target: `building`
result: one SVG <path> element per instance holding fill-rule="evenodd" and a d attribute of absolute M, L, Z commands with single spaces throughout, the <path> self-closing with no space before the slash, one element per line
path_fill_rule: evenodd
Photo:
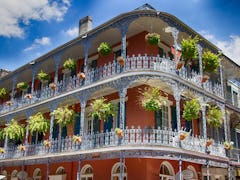
<path fill-rule="evenodd" d="M 239 120 L 239 66 L 223 54 L 221 58 L 221 66 L 211 77 L 207 82 L 202 82 L 203 70 L 202 63 L 202 54 L 205 49 L 209 49 L 214 53 L 219 53 L 219 49 L 192 29 L 175 17 L 167 13 L 157 11 L 148 4 L 146 4 L 134 10 L 120 15 L 94 29 L 91 29 L 91 17 L 86 17 L 80 21 L 80 28 L 79 37 L 59 47 L 5 76 L 0 79 L 0 86 L 5 88 L 11 93 L 9 97 L 1 100 L 0 119 L 2 129 L 6 127 L 13 119 L 26 126 L 30 117 L 38 112 L 42 112 L 50 122 L 50 130 L 45 136 L 39 135 L 36 145 L 35 140 L 36 134 L 31 135 L 27 127 L 24 139 L 16 142 L 7 137 L 1 143 L 5 151 L 1 154 L 0 165 L 2 174 L 9 179 L 38 179 L 96 180 L 109 179 L 113 180 L 122 179 L 128 180 L 187 179 L 205 179 L 220 180 L 237 177 L 239 164 L 239 135 L 240 131 Z M 183 38 L 196 35 L 201 38 L 198 47 L 198 59 L 191 70 L 184 67 L 176 69 L 177 52 L 171 52 L 171 47 L 177 47 Z M 141 106 L 139 89 L 143 91 L 147 87 L 158 87 L 167 97 L 166 102 L 158 112 L 145 111 Z M 104 96 L 108 102 L 115 104 L 115 115 L 103 122 L 88 115 L 91 111 L 90 105 L 93 100 Z M 78 115 L 73 124 L 62 128 L 61 139 L 58 138 L 58 125 L 54 123 L 54 110 L 65 105 L 70 105 Z M 190 122 L 186 121 L 182 116 L 184 104 L 189 98 L 198 98 L 201 109 L 200 117 Z M 207 103 L 216 105 L 223 114 L 222 118 L 223 124 L 218 128 L 211 128 L 206 121 Z M 155 32 L 161 35 L 161 42 L 156 46 L 150 46 L 145 41 L 145 37 L 148 32 Z M 97 49 L 101 42 L 108 42 L 112 48 L 112 53 L 106 56 L 100 56 Z M 69 58 L 74 58 L 77 63 L 76 69 L 70 73 L 66 73 L 63 68 L 64 61 Z M 50 75 L 50 80 L 44 83 L 37 79 L 37 74 L 42 70 Z M 24 80 L 29 86 L 26 92 L 17 90 L 16 85 Z M 235 141 L 233 150 L 225 151 L 223 141 Z M 123 137 L 119 138 L 113 130 L 119 126 L 123 131 Z M 206 148 L 206 141 L 211 138 L 215 139 L 213 144 Z M 80 135 L 81 143 L 74 142 L 73 135 Z M 184 140 L 180 140 L 180 136 L 186 131 L 189 136 Z M 120 65 L 117 59 L 121 55 L 124 59 L 124 65 Z M 51 140 L 48 148 L 42 140 Z M 76 74 L 83 71 L 85 80 Z M 23 149 L 16 148 L 20 144 L 24 145 Z"/>

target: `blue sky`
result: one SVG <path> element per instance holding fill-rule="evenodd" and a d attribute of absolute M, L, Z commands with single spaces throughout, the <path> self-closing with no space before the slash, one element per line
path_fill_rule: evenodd
<path fill-rule="evenodd" d="M 182 21 L 222 49 L 224 53 L 240 64 L 240 1 L 238 0 L 103 0 L 59 0 L 55 1 L 49 0 L 0 0 L 0 68 L 13 70 L 29 62 L 74 38 L 77 36 L 79 19 L 88 15 L 92 16 L 93 20 L 93 28 L 101 24 L 122 13 L 130 11 L 146 3 L 150 3 L 156 10 L 167 12 L 174 15 Z"/>

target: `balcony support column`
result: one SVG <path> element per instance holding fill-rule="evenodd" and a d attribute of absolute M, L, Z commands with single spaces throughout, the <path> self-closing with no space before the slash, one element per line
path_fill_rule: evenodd
<path fill-rule="evenodd" d="M 221 89 L 222 93 L 221 91 L 221 96 L 224 97 L 224 89 L 223 76 L 223 72 L 222 65 L 220 62 L 220 69 L 219 67 L 220 73 L 220 77 L 221 85 Z"/>
<path fill-rule="evenodd" d="M 203 130 L 203 136 L 205 140 L 207 137 L 207 133 L 206 118 L 206 105 L 205 104 L 201 104 L 202 112 L 202 124 L 203 128 L 202 126 Z"/>
<path fill-rule="evenodd" d="M 55 109 L 57 108 L 58 104 L 58 102 L 54 102 L 51 104 L 50 105 L 49 109 L 50 107 L 50 129 L 49 140 L 52 141 L 53 130 L 54 120 L 54 115 L 52 114 Z"/>
<path fill-rule="evenodd" d="M 180 93 L 178 88 L 176 89 L 174 89 L 174 96 L 176 103 L 176 111 L 177 125 L 177 131 L 180 131 L 181 129 L 181 122 L 180 111 L 180 107 L 181 93 Z"/>
<path fill-rule="evenodd" d="M 126 128 L 125 127 L 125 99 L 127 92 L 127 88 L 123 88 L 118 91 L 118 92 L 120 99 L 120 112 L 119 110 L 120 114 L 120 120 L 119 127 L 122 129 Z"/>
<path fill-rule="evenodd" d="M 30 122 L 27 122 L 26 130 L 25 139 L 25 143 L 24 143 L 26 147 L 28 144 L 29 131 L 28 124 Z M 27 109 L 25 113 L 26 115 L 27 121 L 28 121 L 30 116 L 33 114 L 33 110 L 31 109 Z"/>
<path fill-rule="evenodd" d="M 121 44 L 121 55 L 125 60 L 126 56 L 126 43 L 127 45 L 126 38 L 126 32 L 127 34 L 129 24 L 125 24 L 123 27 L 122 25 L 120 29 L 122 37 Z"/>
<path fill-rule="evenodd" d="M 4 148 L 7 154 L 8 147 L 7 144 L 8 146 L 8 138 L 6 135 L 4 142 Z M 10 115 L 11 116 L 7 116 L 6 119 L 6 124 L 9 124 L 11 122 L 12 116 Z"/>
<path fill-rule="evenodd" d="M 58 82 L 58 75 L 59 65 L 61 61 L 61 55 L 63 54 L 59 53 L 55 55 L 54 54 L 55 66 L 55 72 L 54 83 L 57 84 Z"/>
<path fill-rule="evenodd" d="M 12 89 L 11 96 L 11 100 L 13 100 L 14 96 L 14 92 L 17 80 L 18 74 L 15 74 L 12 79 Z"/>
<path fill-rule="evenodd" d="M 202 49 L 201 45 L 197 44 L 197 48 L 199 56 L 199 72 L 201 79 L 203 76 L 203 72 L 202 59 L 202 51 L 203 47 Z"/>
<path fill-rule="evenodd" d="M 227 128 L 228 130 L 227 125 L 227 117 L 226 119 L 227 114 L 225 110 L 225 106 L 223 105 L 220 106 L 223 116 L 224 130 L 224 140 L 226 141 L 230 140 L 228 139 L 228 135 Z"/>
<path fill-rule="evenodd" d="M 86 101 L 80 101 L 81 111 L 81 113 L 80 118 L 81 116 L 80 121 L 80 127 L 79 134 L 83 134 L 84 130 L 85 115 Z"/>
<path fill-rule="evenodd" d="M 35 77 L 37 73 L 38 65 L 34 64 L 31 66 L 32 72 L 32 78 L 31 89 L 31 93 L 33 96 L 34 90 L 34 82 L 35 84 L 34 80 L 35 82 Z"/>

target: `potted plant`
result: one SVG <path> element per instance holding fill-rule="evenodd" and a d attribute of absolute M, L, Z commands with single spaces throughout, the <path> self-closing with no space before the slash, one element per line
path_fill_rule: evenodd
<path fill-rule="evenodd" d="M 216 106 L 210 106 L 207 111 L 207 113 L 206 118 L 209 125 L 213 127 L 221 127 L 222 123 L 222 121 L 223 115 L 221 110 Z"/>
<path fill-rule="evenodd" d="M 5 153 L 5 149 L 4 148 L 0 148 L 0 153 L 3 154 Z"/>
<path fill-rule="evenodd" d="M 208 50 L 204 52 L 202 56 L 203 64 L 203 71 L 206 72 L 210 72 L 208 73 L 215 72 L 216 72 L 216 71 L 220 65 L 221 60 L 220 60 L 219 56 L 222 54 L 217 54 L 217 55 Z"/>
<path fill-rule="evenodd" d="M 204 83 L 208 81 L 210 77 L 208 76 L 210 75 L 205 75 L 207 74 L 203 75 L 201 82 Z"/>
<path fill-rule="evenodd" d="M 106 100 L 108 100 L 103 97 L 98 99 L 93 100 L 91 104 L 90 104 L 92 111 L 90 114 L 93 118 L 99 118 L 101 120 L 108 120 L 106 119 L 110 116 L 114 116 L 115 114 L 115 108 L 113 104 L 109 102 L 108 104 L 106 101 Z"/>
<path fill-rule="evenodd" d="M 38 74 L 37 76 L 39 80 L 43 83 L 44 82 L 48 82 L 48 81 L 50 77 L 49 78 L 49 74 L 46 73 L 41 70 Z"/>
<path fill-rule="evenodd" d="M 49 140 L 45 140 L 44 139 L 43 144 L 46 148 L 50 148 L 51 146 L 51 142 Z"/>
<path fill-rule="evenodd" d="M 24 152 L 26 151 L 26 147 L 25 146 L 21 144 L 21 145 L 18 146 L 18 150 Z"/>
<path fill-rule="evenodd" d="M 4 99 L 5 98 L 8 96 L 8 92 L 6 88 L 4 87 L 0 89 L 0 98 Z"/>
<path fill-rule="evenodd" d="M 17 88 L 23 91 L 26 91 L 28 89 L 29 85 L 25 82 L 20 82 L 17 84 Z"/>
<path fill-rule="evenodd" d="M 180 141 L 184 141 L 182 140 L 186 139 L 186 136 L 187 138 L 189 133 L 184 131 L 182 131 L 179 136 Z"/>
<path fill-rule="evenodd" d="M 198 36 L 193 38 L 189 37 L 190 38 L 184 39 L 181 41 L 181 45 L 182 57 L 185 62 L 186 60 L 188 65 L 192 64 L 192 61 L 197 58 L 198 54 L 197 47 L 197 43 L 199 40 Z"/>
<path fill-rule="evenodd" d="M 13 105 L 12 101 L 8 101 L 5 103 L 9 106 L 12 106 Z"/>
<path fill-rule="evenodd" d="M 36 145 L 38 141 L 38 137 L 39 133 L 42 133 L 44 136 L 47 133 L 50 127 L 50 123 L 48 119 L 45 118 L 41 112 L 39 112 L 34 115 L 29 117 L 28 124 L 28 128 L 31 134 L 33 135 L 34 133 L 36 134 L 35 139 L 35 143 Z"/>
<path fill-rule="evenodd" d="M 124 58 L 121 56 L 120 55 L 117 59 L 117 60 L 120 65 L 120 66 L 124 66 L 125 62 Z"/>
<path fill-rule="evenodd" d="M 191 121 L 198 118 L 199 116 L 200 109 L 201 107 L 199 102 L 198 99 L 192 99 L 187 101 L 186 101 L 184 105 L 183 116 L 184 119 L 188 121 Z"/>
<path fill-rule="evenodd" d="M 150 45 L 158 45 L 160 42 L 160 35 L 159 34 L 154 32 L 155 33 L 148 33 L 145 37 L 146 42 Z"/>
<path fill-rule="evenodd" d="M 60 141 L 58 144 L 58 148 L 60 151 L 61 146 L 61 140 L 62 128 L 68 126 L 68 125 L 73 123 L 75 119 L 75 114 L 74 110 L 70 109 L 68 105 L 64 106 L 58 108 L 51 113 L 53 116 L 54 114 L 55 123 L 59 125 L 58 136 L 58 141 Z"/>
<path fill-rule="evenodd" d="M 74 70 L 75 70 L 77 65 L 76 66 L 76 61 L 74 59 L 70 58 L 66 60 L 63 65 L 65 71 L 70 72 Z"/>
<path fill-rule="evenodd" d="M 143 108 L 147 111 L 156 111 L 160 109 L 162 105 L 166 104 L 167 97 L 162 96 L 162 94 L 159 89 L 160 88 L 154 87 L 145 87 L 142 91 L 140 88 L 139 93 L 141 94 L 140 98 L 140 102 Z"/>
<path fill-rule="evenodd" d="M 25 127 L 24 129 L 23 125 L 19 124 L 16 120 L 12 119 L 9 124 L 6 124 L 6 126 L 3 131 L 3 135 L 4 139 L 6 136 L 8 139 L 15 140 L 20 140 L 24 137 Z"/>
<path fill-rule="evenodd" d="M 206 147 L 208 147 L 212 145 L 213 143 L 213 139 L 208 139 L 206 142 Z"/>
<path fill-rule="evenodd" d="M 224 143 L 224 148 L 227 150 L 232 150 L 233 148 L 234 142 L 230 141 L 232 142 L 226 141 Z"/>
<path fill-rule="evenodd" d="M 73 142 L 75 143 L 79 143 L 79 145 L 82 141 L 82 140 L 81 136 L 74 135 L 73 138 Z"/>
<path fill-rule="evenodd" d="M 30 94 L 26 94 L 24 97 L 29 100 L 32 99 L 32 95 Z"/>
<path fill-rule="evenodd" d="M 84 73 L 82 72 L 81 72 L 77 74 L 77 77 L 80 79 L 85 79 L 86 77 Z"/>
<path fill-rule="evenodd" d="M 181 69 L 184 64 L 184 61 L 179 61 L 177 65 L 177 68 L 178 70 Z"/>
<path fill-rule="evenodd" d="M 110 44 L 106 43 L 108 42 L 103 42 L 99 45 L 98 49 L 98 53 L 102 56 L 108 55 L 112 52 L 112 48 L 111 48 Z"/>
<path fill-rule="evenodd" d="M 122 138 L 123 136 L 123 130 L 120 128 L 115 128 L 115 132 L 118 137 L 118 138 Z"/>
<path fill-rule="evenodd" d="M 57 89 L 56 88 L 56 84 L 52 82 L 52 83 L 49 84 L 49 87 L 53 90 Z"/>

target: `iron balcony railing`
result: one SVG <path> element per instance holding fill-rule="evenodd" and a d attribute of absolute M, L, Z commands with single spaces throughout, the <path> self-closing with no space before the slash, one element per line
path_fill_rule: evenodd
<path fill-rule="evenodd" d="M 127 128 L 123 130 L 123 137 L 119 138 L 116 134 L 114 130 L 112 130 L 109 132 L 105 132 L 93 134 L 81 134 L 81 143 L 74 142 L 73 137 L 67 137 L 62 139 L 61 142 L 56 139 L 51 141 L 51 146 L 49 147 L 44 146 L 43 142 L 36 144 L 29 144 L 25 146 L 25 151 L 19 150 L 17 146 L 8 147 L 5 153 L 2 153 L 0 157 L 2 159 L 11 159 L 24 157 L 29 156 L 34 156 L 45 155 L 54 153 L 69 152 L 77 151 L 81 152 L 98 148 L 100 150 L 102 148 L 124 146 L 150 146 L 161 147 L 161 146 L 168 147 L 179 148 L 179 149 L 191 151 L 199 153 L 206 153 L 206 139 L 198 137 L 194 137 L 189 135 L 185 140 L 180 141 L 180 134 L 183 132 L 177 132 L 167 128 L 163 129 L 141 129 L 140 127 L 136 128 L 133 127 L 129 129 Z M 213 143 L 208 149 L 211 155 L 226 157 L 225 150 L 223 144 L 219 143 Z"/>
<path fill-rule="evenodd" d="M 150 70 L 153 72 L 162 72 L 170 74 L 184 80 L 186 80 L 210 93 L 217 95 L 219 97 L 223 97 L 222 87 L 221 84 L 215 83 L 210 81 L 203 83 L 201 81 L 201 77 L 199 73 L 193 71 L 189 72 L 184 66 L 181 70 L 176 70 L 176 66 L 175 62 L 165 58 L 149 56 L 145 55 L 144 57 L 140 55 L 136 56 L 133 55 L 132 57 L 127 57 L 125 61 L 125 66 L 120 66 L 116 61 L 110 62 L 101 67 L 91 70 L 91 69 L 86 72 L 86 79 L 82 80 L 76 76 L 70 76 L 65 75 L 63 80 L 59 81 L 56 85 L 56 87 L 53 91 L 52 87 L 46 86 L 41 89 L 36 91 L 32 94 L 32 98 L 26 98 L 23 96 L 19 98 L 14 98 L 11 102 L 11 106 L 6 103 L 0 106 L 0 114 L 2 114 L 28 105 L 33 104 L 70 91 L 90 84 L 104 79 L 114 77 L 122 73 L 126 72 L 130 72 L 144 70 L 148 71 Z"/>

